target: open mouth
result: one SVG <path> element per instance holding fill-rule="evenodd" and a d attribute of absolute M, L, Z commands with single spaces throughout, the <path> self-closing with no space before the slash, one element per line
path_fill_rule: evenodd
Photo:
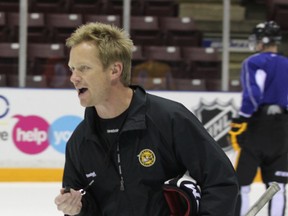
<path fill-rule="evenodd" d="M 89 89 L 85 88 L 81 88 L 79 89 L 78 90 L 78 95 L 80 95 L 84 93 Z"/>

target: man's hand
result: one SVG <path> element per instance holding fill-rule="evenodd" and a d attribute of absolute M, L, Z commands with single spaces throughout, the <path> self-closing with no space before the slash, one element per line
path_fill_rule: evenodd
<path fill-rule="evenodd" d="M 65 214 L 70 215 L 76 215 L 80 213 L 82 206 L 82 201 L 81 203 L 82 196 L 80 192 L 73 189 L 69 189 L 71 190 L 68 192 L 63 188 L 60 190 L 60 194 L 56 197 L 54 201 L 57 206 L 57 209 Z"/>
<path fill-rule="evenodd" d="M 238 117 L 240 118 L 234 118 L 232 119 L 230 131 L 228 132 L 230 141 L 232 146 L 234 150 L 238 151 L 243 144 L 245 140 L 245 134 L 247 127 L 247 118 L 243 117 Z"/>

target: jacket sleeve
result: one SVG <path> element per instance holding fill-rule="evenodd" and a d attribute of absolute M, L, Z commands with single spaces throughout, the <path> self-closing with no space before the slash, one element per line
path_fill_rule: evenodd
<path fill-rule="evenodd" d="M 183 107 L 179 110 L 180 114 L 173 121 L 173 136 L 177 160 L 181 162 L 189 172 L 190 176 L 196 180 L 201 189 L 201 193 L 202 195 L 200 203 L 200 210 L 199 215 L 228 216 L 234 216 L 234 213 L 239 190 L 238 182 L 235 171 L 231 162 L 225 153 L 212 137 L 208 133 L 202 124 L 190 111 Z"/>
<path fill-rule="evenodd" d="M 67 145 L 66 149 L 65 162 L 63 178 L 63 187 L 68 186 L 76 190 L 78 190 L 85 187 L 87 184 L 85 180 L 81 174 L 80 175 L 81 171 L 79 155 L 79 147 L 73 139 L 73 134 L 72 136 L 68 142 Z M 101 215 L 96 200 L 94 199 L 92 194 L 88 191 L 87 192 L 83 197 L 82 195 L 82 207 L 81 212 L 76 216 L 88 216 Z"/>
<path fill-rule="evenodd" d="M 83 204 L 80 214 L 76 215 L 79 216 L 89 216 L 102 215 L 99 210 L 96 204 L 91 196 L 87 193 L 82 199 L 82 206 Z"/>

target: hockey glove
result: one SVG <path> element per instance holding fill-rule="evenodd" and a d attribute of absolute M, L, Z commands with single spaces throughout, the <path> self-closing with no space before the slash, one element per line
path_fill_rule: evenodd
<path fill-rule="evenodd" d="M 228 132 L 230 141 L 232 146 L 234 150 L 238 151 L 245 141 L 245 137 L 247 126 L 247 121 L 248 119 L 244 117 L 240 117 L 238 118 L 233 118 L 232 121 L 230 131 Z"/>
<path fill-rule="evenodd" d="M 170 216 L 197 216 L 199 211 L 199 206 L 201 197 L 201 193 L 200 188 L 197 184 L 195 180 L 186 173 L 183 176 L 171 179 L 165 182 L 163 187 L 164 195 L 165 198 L 168 204 L 170 211 Z"/>

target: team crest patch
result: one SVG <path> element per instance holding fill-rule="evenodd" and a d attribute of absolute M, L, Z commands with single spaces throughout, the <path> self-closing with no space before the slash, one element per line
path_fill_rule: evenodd
<path fill-rule="evenodd" d="M 149 167 L 153 165 L 155 163 L 156 159 L 156 157 L 153 151 L 149 149 L 145 149 L 141 151 L 138 156 L 139 161 L 141 165 L 145 167 Z"/>
<path fill-rule="evenodd" d="M 233 99 L 232 99 L 227 102 L 221 102 L 217 99 L 211 102 L 207 102 L 202 99 L 200 101 L 199 107 L 194 110 L 196 117 L 202 122 L 204 126 L 210 134 L 217 142 L 221 146 L 223 150 L 228 150 L 232 148 L 230 143 L 227 138 L 228 132 L 230 129 L 230 125 L 232 118 L 236 116 L 238 111 L 234 104 Z"/>

